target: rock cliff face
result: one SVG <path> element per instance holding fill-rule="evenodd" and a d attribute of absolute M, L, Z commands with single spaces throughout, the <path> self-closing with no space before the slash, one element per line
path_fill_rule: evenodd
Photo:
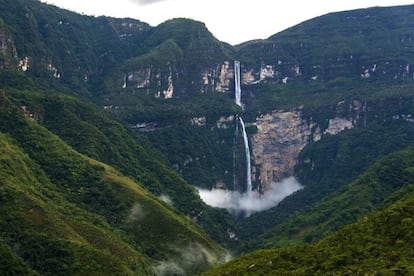
<path fill-rule="evenodd" d="M 0 25 L 0 69 L 6 69 L 14 65 L 15 61 L 17 58 L 17 52 L 14 44 L 10 36 L 4 27 Z"/>
<path fill-rule="evenodd" d="M 350 129 L 353 128 L 353 123 L 347 119 L 341 118 L 335 117 L 337 118 L 331 119 L 329 120 L 329 124 L 327 129 L 324 132 L 324 134 L 329 134 L 333 135 L 337 134 L 342 131 L 346 129 Z"/>
<path fill-rule="evenodd" d="M 257 118 L 255 124 L 257 131 L 251 139 L 252 146 L 252 157 L 254 165 L 253 181 L 259 182 L 265 193 L 272 182 L 278 182 L 287 177 L 294 175 L 294 169 L 300 152 L 309 142 L 321 140 L 322 135 L 327 134 L 335 135 L 344 130 L 353 128 L 353 123 L 347 119 L 341 118 L 330 119 L 328 128 L 323 131 L 320 126 L 313 122 L 303 118 L 301 110 L 297 110 L 285 112 L 281 111 L 275 111 Z"/>
<path fill-rule="evenodd" d="M 122 88 L 132 87 L 136 89 L 144 90 L 148 93 L 152 93 L 157 97 L 172 98 L 174 87 L 179 87 L 179 90 L 189 90 L 185 87 L 181 87 L 177 82 L 186 78 L 185 73 L 188 70 L 177 70 L 172 60 L 166 68 L 157 68 L 152 65 L 140 65 L 140 68 L 136 68 L 129 71 L 123 77 L 124 81 L 119 80 L 118 83 L 123 83 Z M 196 80 L 192 82 L 198 86 L 191 91 L 204 93 L 212 91 L 224 93 L 228 92 L 232 93 L 234 86 L 234 67 L 232 61 L 224 60 L 222 63 L 212 64 L 200 71 L 197 76 Z M 256 70 L 248 67 L 242 69 L 241 78 L 243 85 L 251 85 L 263 82 L 278 82 L 281 75 L 272 65 L 262 65 L 260 69 Z M 299 67 L 290 68 L 291 71 L 299 72 Z M 285 77 L 283 83 L 287 83 L 288 77 Z M 298 72 L 295 76 L 299 76 Z"/>
<path fill-rule="evenodd" d="M 148 94 L 152 94 L 156 97 L 161 97 L 166 99 L 174 97 L 174 91 L 181 91 L 177 93 L 183 93 L 183 91 L 190 91 L 198 93 L 204 93 L 212 91 L 221 92 L 228 92 L 232 90 L 234 79 L 234 68 L 228 60 L 220 64 L 213 64 L 201 70 L 197 75 L 196 81 L 192 81 L 191 89 L 183 86 L 182 80 L 188 78 L 185 72 L 193 70 L 191 68 L 188 70 L 178 70 L 172 60 L 166 68 L 157 68 L 152 65 L 141 65 L 137 68 L 127 71 L 123 77 L 124 81 L 117 81 L 118 83 L 122 83 L 122 89 L 132 88 L 144 91 Z"/>
<path fill-rule="evenodd" d="M 252 144 L 252 157 L 256 170 L 253 174 L 259 179 L 252 179 L 260 182 L 264 191 L 267 189 L 272 182 L 279 182 L 284 178 L 293 175 L 293 170 L 299 153 L 309 141 L 314 141 L 320 139 L 320 129 L 313 123 L 308 123 L 302 119 L 300 110 L 286 112 L 276 111 L 270 114 L 263 115 L 256 120 L 255 124 L 257 128 L 257 133 L 251 138 Z"/>
<path fill-rule="evenodd" d="M 173 98 L 174 87 L 180 93 L 184 93 L 188 92 L 193 93 L 220 92 L 232 92 L 234 80 L 234 67 L 231 61 L 225 60 L 221 63 L 206 64 L 196 75 L 189 85 L 182 82 L 189 77 L 185 73 L 193 70 L 193 68 L 189 68 L 182 70 L 171 61 L 166 68 L 158 68 L 148 63 L 144 69 L 138 69 L 126 72 L 127 77 L 125 83 L 118 79 L 117 83 L 124 83 L 122 88 L 131 87 L 138 89 L 144 89 L 148 93 L 153 93 L 156 97 Z M 300 66 L 289 61 L 283 62 L 279 60 L 276 64 L 262 64 L 260 68 L 251 64 L 242 65 L 241 73 L 243 86 L 253 85 L 259 83 L 274 83 L 287 84 L 295 79 L 303 79 L 307 81 L 320 81 L 322 77 L 314 72 L 309 73 L 305 76 Z M 395 78 L 408 78 L 412 72 L 409 65 L 405 63 L 397 64 L 391 64 L 387 63 L 382 66 L 384 75 L 388 72 L 393 72 Z M 366 69 L 367 66 L 361 66 L 360 71 L 352 75 L 351 78 L 361 78 L 366 79 L 378 76 L 377 64 L 369 65 L 370 69 Z M 313 65 L 314 68 L 319 68 L 321 65 Z"/>
<path fill-rule="evenodd" d="M 215 85 L 215 89 L 220 92 L 225 92 L 230 90 L 231 83 L 233 83 L 234 77 L 234 69 L 230 66 L 230 62 L 226 61 L 221 65 L 221 68 L 218 75 L 212 75 L 213 79 L 217 79 L 217 84 Z M 212 84 L 214 85 L 214 81 Z"/>
<path fill-rule="evenodd" d="M 173 97 L 174 93 L 173 68 L 170 66 L 164 71 L 154 67 L 150 65 L 150 66 L 132 71 L 127 72 L 124 77 L 124 81 L 121 88 L 125 89 L 131 87 L 141 90 L 145 91 L 147 93 L 153 93 L 155 97 L 160 98 L 168 99 Z"/>

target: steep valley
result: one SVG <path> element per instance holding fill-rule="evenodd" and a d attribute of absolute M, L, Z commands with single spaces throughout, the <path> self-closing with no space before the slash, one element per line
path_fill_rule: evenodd
<path fill-rule="evenodd" d="M 411 240 L 413 183 L 414 87 L 414 6 L 375 8 L 334 13 L 309 20 L 263 40 L 250 41 L 233 46 L 217 40 L 201 22 L 183 18 L 173 19 L 154 27 L 138 20 L 84 16 L 33 0 L 0 0 L 0 206 L 0 274 L 41 275 L 53 274 L 152 275 L 192 275 L 212 269 L 211 275 L 261 273 L 265 275 L 293 273 L 300 275 L 316 273 L 413 273 L 413 255 L 407 245 Z M 216 198 L 238 206 L 226 209 L 210 206 L 203 201 L 200 191 L 217 192 Z M 371 249 L 372 257 L 363 253 L 362 247 Z M 236 78 L 240 80 L 241 95 L 234 94 L 238 90 Z M 382 261 L 374 266 L 372 256 L 377 256 Z M 237 260 L 213 270 L 233 257 Z M 242 204 L 259 205 L 251 210 Z"/>

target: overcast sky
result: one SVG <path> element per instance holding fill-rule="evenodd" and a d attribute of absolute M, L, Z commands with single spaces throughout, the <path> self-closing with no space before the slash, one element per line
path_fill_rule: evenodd
<path fill-rule="evenodd" d="M 235 45 L 249 40 L 266 38 L 287 28 L 317 16 L 332 12 L 377 6 L 389 6 L 414 4 L 414 0 L 407 1 L 401 0 L 257 0 L 253 1 L 249 0 L 40 0 L 60 7 L 85 14 L 98 16 L 103 15 L 115 17 L 131 17 L 145 22 L 155 26 L 168 19 L 179 17 L 185 17 L 204 22 L 209 30 L 219 40 Z"/>

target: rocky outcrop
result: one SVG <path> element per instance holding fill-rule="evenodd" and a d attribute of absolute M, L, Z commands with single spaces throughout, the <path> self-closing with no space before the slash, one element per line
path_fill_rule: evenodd
<path fill-rule="evenodd" d="M 234 79 L 234 70 L 229 61 L 225 61 L 221 64 L 211 65 L 211 66 L 201 71 L 197 80 L 193 82 L 195 89 L 190 89 L 187 87 L 183 87 L 182 80 L 186 79 L 185 70 L 177 70 L 173 62 L 169 62 L 168 68 L 161 68 L 151 65 L 138 65 L 136 68 L 128 70 L 122 78 L 123 80 L 117 82 L 122 84 L 122 89 L 131 88 L 141 90 L 153 94 L 157 97 L 162 97 L 166 99 L 172 98 L 177 90 L 179 94 L 188 90 L 190 91 L 204 93 L 212 91 L 221 92 L 227 92 L 232 90 Z"/>
<path fill-rule="evenodd" d="M 0 25 L 0 69 L 6 69 L 12 66 L 17 58 L 17 52 L 14 44 L 10 36 L 4 27 Z"/>
<path fill-rule="evenodd" d="M 168 68 L 161 68 L 151 65 L 140 65 L 141 68 L 137 68 L 126 72 L 126 76 L 119 76 L 124 79 L 118 82 L 123 84 L 122 88 L 133 87 L 137 89 L 143 89 L 148 92 L 152 92 L 159 97 L 169 98 L 173 97 L 174 87 L 178 87 L 178 93 L 185 93 L 185 91 L 203 93 L 215 91 L 224 93 L 233 91 L 234 87 L 234 67 L 232 61 L 225 60 L 221 63 L 215 63 L 208 65 L 198 73 L 198 75 L 191 81 L 191 85 L 181 82 L 189 77 L 182 72 L 194 70 L 188 68 L 185 70 L 179 68 L 175 68 L 174 62 L 169 62 Z M 307 81 L 320 81 L 322 77 L 315 72 L 308 72 L 304 74 L 301 66 L 292 62 L 283 62 L 279 60 L 274 64 L 262 64 L 260 68 L 252 65 L 242 64 L 241 75 L 242 84 L 246 86 L 253 85 L 259 83 L 277 83 L 286 84 L 295 79 L 301 78 Z M 366 65 L 361 67 L 362 72 L 359 77 L 367 79 L 379 74 L 377 68 L 383 68 L 383 72 L 395 72 L 395 78 L 410 76 L 412 70 L 408 64 L 383 64 L 379 65 L 375 64 L 366 69 Z M 318 69 L 321 65 L 313 65 L 312 68 Z M 350 76 L 354 78 L 358 77 L 360 73 Z M 400 68 L 398 72 L 392 66 Z M 177 84 L 179 78 L 181 83 Z"/>
<path fill-rule="evenodd" d="M 219 74 L 218 79 L 218 81 L 215 89 L 220 92 L 224 92 L 229 90 L 230 89 L 230 85 L 233 83 L 234 79 L 234 69 L 230 66 L 230 62 L 226 61 L 222 64 Z"/>
<path fill-rule="evenodd" d="M 324 132 L 324 134 L 329 134 L 333 135 L 337 134 L 342 131 L 346 129 L 350 129 L 354 127 L 352 121 L 342 118 L 337 118 L 339 117 L 332 119 L 329 120 L 329 124 L 327 129 Z"/>
<path fill-rule="evenodd" d="M 310 118 L 304 118 L 301 109 L 291 111 L 275 111 L 269 114 L 263 115 L 257 118 L 255 124 L 257 131 L 251 138 L 252 157 L 254 166 L 253 170 L 253 181 L 258 182 L 265 192 L 272 182 L 279 182 L 283 179 L 294 175 L 294 170 L 300 151 L 310 142 L 315 142 L 321 139 L 325 135 L 335 135 L 347 129 L 355 128 L 356 122 L 347 118 L 337 117 L 330 119 L 328 125 L 323 129 Z M 361 104 L 357 105 L 354 101 L 349 108 L 356 108 L 358 112 L 363 108 Z M 359 109 L 355 107 L 359 105 Z"/>
<path fill-rule="evenodd" d="M 125 89 L 129 87 L 146 91 L 146 93 L 153 93 L 155 97 L 159 98 L 160 97 L 167 99 L 172 98 L 174 94 L 174 83 L 173 74 L 174 74 L 172 66 L 169 66 L 166 72 L 158 70 L 151 65 L 150 66 L 132 71 L 128 71 L 123 78 L 124 80 L 122 85 L 122 89 Z"/>
<path fill-rule="evenodd" d="M 284 178 L 293 175 L 297 158 L 301 150 L 311 141 L 319 140 L 321 136 L 321 130 L 315 123 L 307 121 L 301 118 L 301 110 L 287 112 L 277 111 L 270 114 L 263 115 L 256 120 L 255 124 L 257 128 L 257 133 L 251 138 L 252 148 L 252 158 L 255 165 L 254 177 L 253 181 L 259 181 L 265 192 L 272 182 L 279 182 Z"/>
<path fill-rule="evenodd" d="M 220 117 L 218 121 L 216 121 L 216 123 L 215 127 L 219 128 L 220 129 L 226 129 L 232 127 L 234 127 L 234 117 L 235 116 L 231 115 L 226 117 L 224 116 Z"/>

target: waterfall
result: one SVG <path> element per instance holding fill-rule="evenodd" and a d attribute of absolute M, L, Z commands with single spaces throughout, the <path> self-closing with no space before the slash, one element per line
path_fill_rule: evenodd
<path fill-rule="evenodd" d="M 270 187 L 264 194 L 258 189 L 254 191 L 252 186 L 251 161 L 249 142 L 244 121 L 238 113 L 234 115 L 235 128 L 233 150 L 233 191 L 219 189 L 205 190 L 199 188 L 200 196 L 204 202 L 213 207 L 225 208 L 233 213 L 238 217 L 247 217 L 254 213 L 269 209 L 275 206 L 287 196 L 303 188 L 297 180 L 293 177 L 289 177 L 278 183 L 271 183 Z M 241 101 L 240 74 L 240 61 L 234 61 L 235 91 L 235 103 L 244 110 L 244 107 Z M 244 160 L 246 160 L 246 183 L 243 187 L 244 172 L 238 177 L 237 172 L 244 170 Z M 244 148 L 244 154 L 245 158 L 243 158 L 243 154 L 240 136 L 243 136 Z"/>
<path fill-rule="evenodd" d="M 122 87 L 123 89 L 127 88 L 127 77 L 128 76 L 124 75 L 124 82 Z"/>
<path fill-rule="evenodd" d="M 240 124 L 241 125 L 244 143 L 246 159 L 246 193 L 249 195 L 252 191 L 251 172 L 251 168 L 250 151 L 248 139 L 247 134 L 245 129 L 245 125 L 243 120 L 240 116 L 239 118 Z"/>
<path fill-rule="evenodd" d="M 240 123 L 243 137 L 245 151 L 246 165 L 246 192 L 249 196 L 252 190 L 251 173 L 251 168 L 250 151 L 249 144 L 244 122 L 241 116 L 236 115 L 236 131 L 235 135 L 237 136 L 239 132 L 237 118 Z M 241 101 L 241 96 L 240 65 L 240 61 L 235 60 L 234 63 L 235 87 L 235 103 L 239 106 L 243 108 Z M 236 187 L 235 166 L 235 152 L 233 152 L 233 160 L 234 176 L 233 174 L 234 182 L 234 187 Z"/>
<path fill-rule="evenodd" d="M 236 190 L 238 185 L 237 186 L 236 173 L 236 153 L 238 141 L 238 137 L 239 129 L 237 119 L 238 121 L 238 115 L 236 115 L 235 126 L 234 140 L 233 151 L 233 190 Z"/>
<path fill-rule="evenodd" d="M 240 73 L 240 61 L 236 61 L 238 60 L 234 61 L 234 65 L 235 83 L 235 102 L 238 106 L 242 107 L 241 98 L 241 92 Z"/>

